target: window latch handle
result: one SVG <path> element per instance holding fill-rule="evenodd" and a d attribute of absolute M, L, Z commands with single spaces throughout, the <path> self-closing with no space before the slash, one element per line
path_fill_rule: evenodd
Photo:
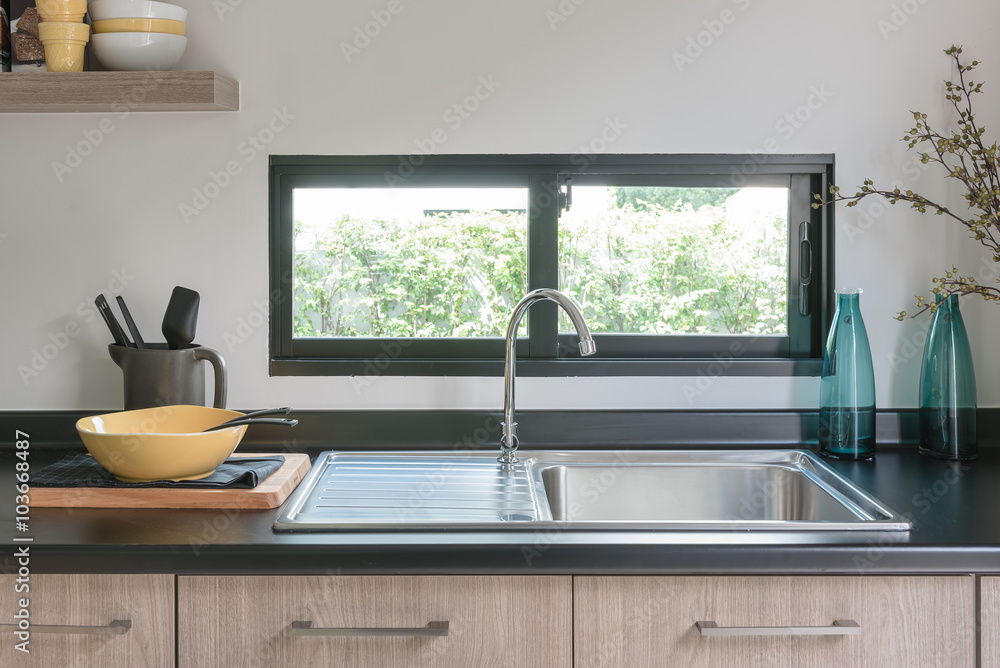
<path fill-rule="evenodd" d="M 812 252 L 811 225 L 807 220 L 799 224 L 799 263 L 798 279 L 799 287 L 798 304 L 800 316 L 809 316 L 811 309 L 811 304 L 809 298 L 809 289 L 812 279 Z"/>
<path fill-rule="evenodd" d="M 562 211 L 569 211 L 572 204 L 572 185 L 573 181 L 572 177 L 567 177 L 564 182 L 565 188 L 564 193 L 560 187 L 559 196 L 559 206 Z"/>

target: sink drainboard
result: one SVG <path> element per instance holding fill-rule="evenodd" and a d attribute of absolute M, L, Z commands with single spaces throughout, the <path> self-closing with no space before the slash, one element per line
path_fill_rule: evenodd
<path fill-rule="evenodd" d="M 538 502 L 536 488 L 523 461 L 512 467 L 501 467 L 493 458 L 474 458 L 466 456 L 423 456 L 334 453 L 323 453 L 299 488 L 299 492 L 291 499 L 276 528 L 293 527 L 298 530 L 333 528 L 364 529 L 403 525 L 407 528 L 442 528 L 443 524 L 475 525 L 511 521 L 551 520 L 547 504 Z"/>

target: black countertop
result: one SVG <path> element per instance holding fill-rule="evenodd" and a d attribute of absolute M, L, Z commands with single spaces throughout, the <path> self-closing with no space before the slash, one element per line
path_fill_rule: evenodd
<path fill-rule="evenodd" d="M 16 550 L 29 546 L 31 573 L 156 573 L 315 574 L 602 573 L 606 574 L 699 573 L 1000 573 L 1000 447 L 981 447 L 979 459 L 968 462 L 944 462 L 919 456 L 914 446 L 881 447 L 874 462 L 829 462 L 831 466 L 913 522 L 910 532 L 721 532 L 468 533 L 274 533 L 271 527 L 280 510 L 66 509 L 32 508 L 27 533 L 15 530 L 14 450 L 0 451 L 0 499 L 0 544 L 0 573 L 17 572 Z M 58 458 L 60 450 L 44 449 L 30 453 L 33 471 Z"/>

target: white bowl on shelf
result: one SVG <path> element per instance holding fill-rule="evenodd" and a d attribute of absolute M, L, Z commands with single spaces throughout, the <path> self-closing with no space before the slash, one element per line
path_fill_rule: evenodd
<path fill-rule="evenodd" d="M 173 69 L 183 54 L 187 43 L 187 37 L 166 33 L 121 32 L 96 34 L 91 36 L 90 46 L 93 54 L 104 67 L 113 71 L 168 71 Z"/>
<path fill-rule="evenodd" d="M 150 0 L 92 0 L 88 6 L 91 21 L 99 21 L 122 18 L 146 18 L 175 20 L 185 22 L 189 11 L 181 7 L 167 3 Z"/>

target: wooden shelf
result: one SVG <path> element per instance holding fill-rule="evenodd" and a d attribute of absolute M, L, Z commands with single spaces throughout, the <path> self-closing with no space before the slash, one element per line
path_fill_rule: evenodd
<path fill-rule="evenodd" d="M 0 73 L 0 113 L 40 113 L 154 111 L 239 111 L 239 82 L 211 71 L 167 71 L 163 72 L 82 72 Z"/>

